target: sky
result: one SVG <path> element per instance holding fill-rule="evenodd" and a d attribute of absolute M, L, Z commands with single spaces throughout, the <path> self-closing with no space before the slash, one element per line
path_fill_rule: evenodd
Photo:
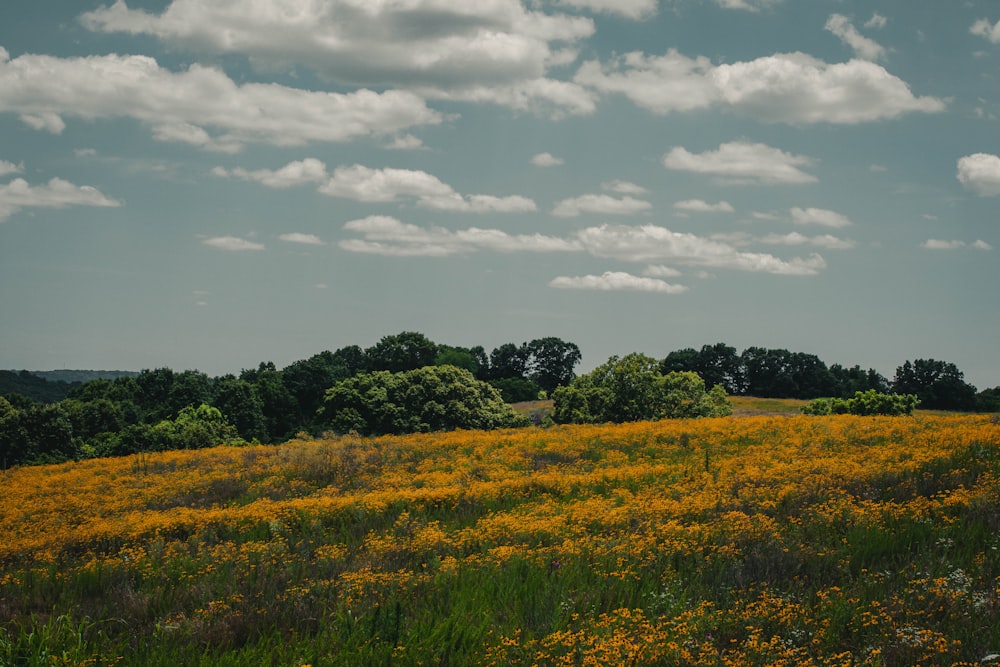
<path fill-rule="evenodd" d="M 738 349 L 759 346 L 816 354 L 827 363 L 874 368 L 890 378 L 904 361 L 931 358 L 955 363 L 979 389 L 1000 385 L 1000 84 L 1000 4 L 990 1 L 831 0 L 3 0 L 0 11 L 0 369 L 197 369 L 215 376 L 273 361 L 278 367 L 345 345 L 371 346 L 385 335 L 417 330 L 438 343 L 487 348 L 554 335 L 581 347 L 584 372 L 615 356 L 638 351 L 661 359 L 673 350 L 724 342 Z"/>

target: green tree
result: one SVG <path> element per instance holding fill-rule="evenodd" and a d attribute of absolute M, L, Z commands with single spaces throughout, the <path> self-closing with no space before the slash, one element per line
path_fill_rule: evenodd
<path fill-rule="evenodd" d="M 489 379 L 496 380 L 518 378 L 523 379 L 527 377 L 528 371 L 528 365 L 531 354 L 526 343 L 519 346 L 513 343 L 505 343 L 493 349 L 489 358 Z"/>
<path fill-rule="evenodd" d="M 471 349 L 444 345 L 440 345 L 433 364 L 438 366 L 449 365 L 465 369 L 469 371 L 474 375 L 478 376 L 480 371 L 480 362 L 476 355 Z"/>
<path fill-rule="evenodd" d="M 368 369 L 375 371 L 382 370 L 392 372 L 400 372 L 417 369 L 423 367 L 433 365 L 438 352 L 438 346 L 421 333 L 404 331 L 399 334 L 384 337 L 375 345 L 365 350 L 365 355 Z"/>
<path fill-rule="evenodd" d="M 552 392 L 556 387 L 569 384 L 575 376 L 574 368 L 580 363 L 582 358 L 580 350 L 576 344 L 564 341 L 555 337 L 547 337 L 534 340 L 527 344 L 527 350 L 531 356 L 528 365 L 528 378 L 535 382 L 539 387 L 547 392 Z"/>
<path fill-rule="evenodd" d="M 196 449 L 224 445 L 244 444 L 235 427 L 227 421 L 219 409 L 206 404 L 202 404 L 196 407 L 189 406 L 182 409 L 175 419 L 161 421 L 152 428 L 153 444 L 155 449 Z"/>
<path fill-rule="evenodd" d="M 267 442 L 269 438 L 264 411 L 264 405 L 256 385 L 247 381 L 229 375 L 217 379 L 215 383 L 216 396 L 214 405 L 236 429 L 240 437 L 249 441 Z"/>
<path fill-rule="evenodd" d="M 732 409 L 723 387 L 719 384 L 707 392 L 700 376 L 690 371 L 661 373 L 661 362 L 642 354 L 634 353 L 621 358 L 614 356 L 590 373 L 578 377 L 568 386 L 559 387 L 554 393 L 553 420 L 562 423 L 618 422 L 672 418 L 690 418 L 731 414 Z"/>
<path fill-rule="evenodd" d="M 918 359 L 912 362 L 907 361 L 901 366 L 897 368 L 892 385 L 893 392 L 899 394 L 915 394 L 919 399 L 922 407 L 928 409 L 955 410 L 974 410 L 976 406 L 976 388 L 964 381 L 964 375 L 955 364 L 931 359 Z"/>
<path fill-rule="evenodd" d="M 489 429 L 524 425 L 526 420 L 512 411 L 493 387 L 477 379 L 467 370 L 452 366 L 429 366 L 397 373 L 381 371 L 360 374 L 337 383 L 327 391 L 323 417 L 325 422 L 338 432 L 356 431 L 366 435 L 391 433 L 395 434 L 455 429 Z"/>

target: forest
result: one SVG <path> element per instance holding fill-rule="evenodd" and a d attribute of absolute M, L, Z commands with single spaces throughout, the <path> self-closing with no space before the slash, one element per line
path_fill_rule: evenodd
<path fill-rule="evenodd" d="M 195 370 L 149 369 L 81 382 L 49 381 L 27 372 L 0 371 L 0 467 L 177 449 L 194 449 L 225 443 L 281 443 L 299 435 L 316 435 L 326 432 L 373 434 L 524 426 L 528 420 L 511 410 L 508 404 L 562 396 L 566 401 L 555 410 L 556 422 L 627 421 L 628 410 L 606 401 L 595 408 L 593 373 L 577 378 L 576 369 L 582 359 L 578 345 L 553 336 L 499 345 L 488 353 L 482 346 L 460 347 L 436 343 L 421 333 L 406 331 L 386 336 L 368 348 L 353 345 L 319 353 L 279 369 L 271 362 L 216 378 Z M 1000 410 L 1000 387 L 977 391 L 954 364 L 932 359 L 905 360 L 891 380 L 872 369 L 827 364 L 812 354 L 757 347 L 742 350 L 721 343 L 672 351 L 662 360 L 630 354 L 665 387 L 683 387 L 698 410 L 655 411 L 638 418 L 724 414 L 724 395 L 809 399 L 850 399 L 861 391 L 915 396 L 922 409 L 993 412 Z"/>

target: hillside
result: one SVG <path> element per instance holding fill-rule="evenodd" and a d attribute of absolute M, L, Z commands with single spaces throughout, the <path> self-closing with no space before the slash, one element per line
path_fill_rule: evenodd
<path fill-rule="evenodd" d="M 904 418 L 775 416 L 382 437 L 293 441 L 281 446 L 225 447 L 20 468 L 0 473 L 0 521 L 7 529 L 0 550 L 0 664 L 48 664 L 44 655 L 60 655 L 64 664 L 173 665 L 276 665 L 437 664 L 460 665 L 974 665 L 1000 647 L 1000 425 L 988 416 L 923 416 Z"/>

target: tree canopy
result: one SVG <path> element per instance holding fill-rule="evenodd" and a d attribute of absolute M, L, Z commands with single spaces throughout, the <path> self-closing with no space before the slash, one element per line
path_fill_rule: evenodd
<path fill-rule="evenodd" d="M 621 358 L 614 356 L 590 373 L 577 377 L 570 385 L 558 388 L 554 393 L 553 419 L 560 423 L 622 422 L 671 418 L 687 418 L 729 415 L 732 409 L 722 385 L 718 384 L 706 392 L 704 380 L 694 372 L 684 371 L 661 372 L 661 362 L 644 354 L 633 353 Z"/>

